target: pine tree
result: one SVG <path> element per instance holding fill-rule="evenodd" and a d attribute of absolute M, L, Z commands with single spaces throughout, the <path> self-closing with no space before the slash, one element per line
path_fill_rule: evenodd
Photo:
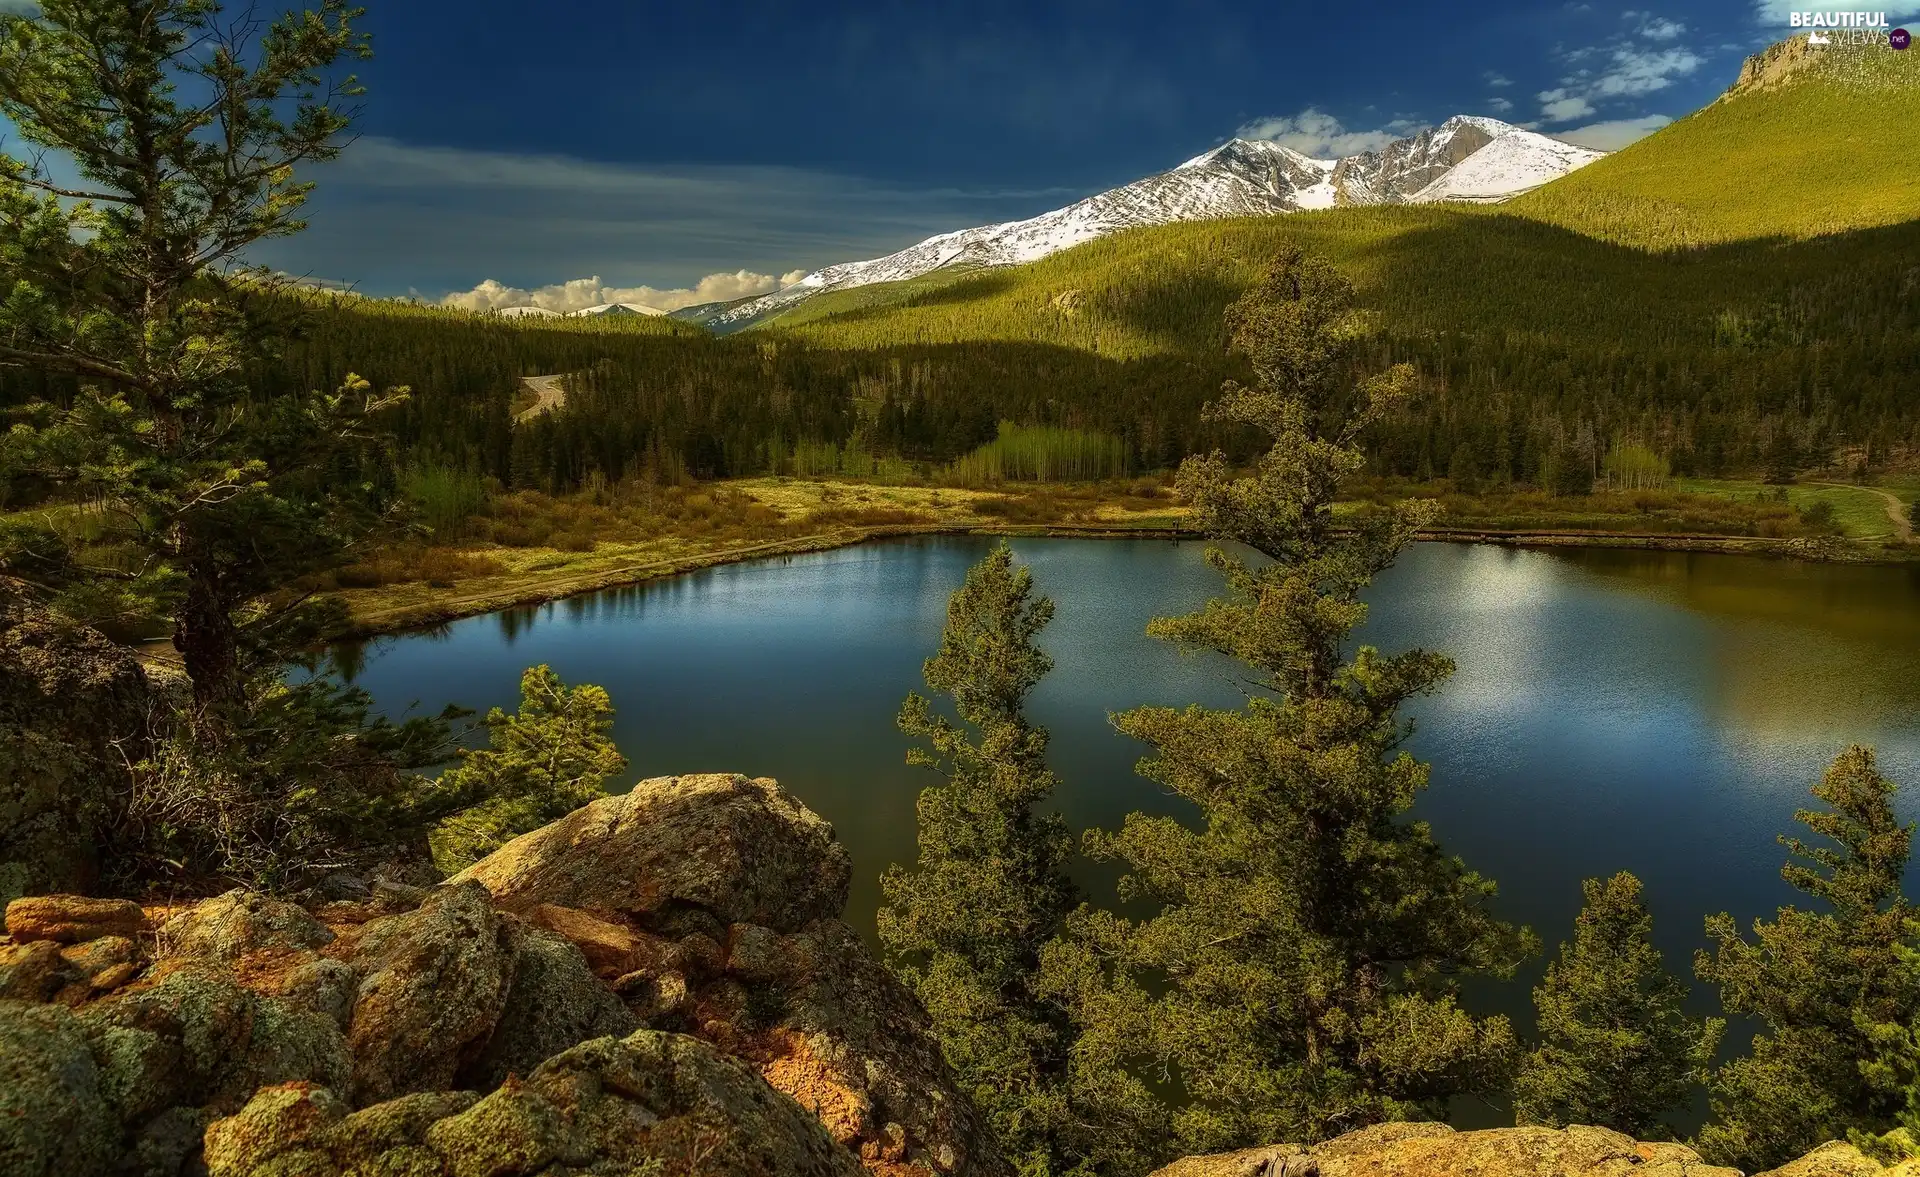
<path fill-rule="evenodd" d="M 604 795 L 603 782 L 625 770 L 627 763 L 608 735 L 613 725 L 613 708 L 606 690 L 593 684 L 567 688 L 547 664 L 527 668 L 521 679 L 521 705 L 514 715 L 495 707 L 482 722 L 491 737 L 488 749 L 462 750 L 460 762 L 442 774 L 438 784 L 450 803 L 479 802 L 440 823 L 430 838 L 434 864 L 445 874 L 457 873 L 520 834 L 535 830 Z"/>
<path fill-rule="evenodd" d="M 1726 1012 L 1759 1018 L 1767 1030 L 1752 1039 L 1752 1052 L 1717 1069 L 1708 1085 L 1715 1120 L 1700 1133 L 1701 1151 L 1717 1162 L 1757 1170 L 1778 1166 L 1830 1139 L 1891 1130 L 1903 1103 L 1902 1093 L 1863 1066 L 1885 1047 L 1885 1028 L 1912 1025 L 1920 1014 L 1920 975 L 1908 963 L 1915 911 L 1900 890 L 1915 827 L 1899 825 L 1891 805 L 1896 786 L 1879 773 L 1871 750 L 1855 746 L 1840 755 L 1812 792 L 1827 808 L 1797 811 L 1795 818 L 1828 844 L 1781 838 L 1791 855 L 1781 877 L 1826 910 L 1783 907 L 1772 922 L 1756 921 L 1749 941 L 1725 912 L 1707 919 L 1707 932 L 1718 948 L 1697 954 L 1696 973 L 1719 987 Z"/>
<path fill-rule="evenodd" d="M 1443 853 L 1425 825 L 1405 818 L 1429 771 L 1400 748 L 1409 731 L 1399 705 L 1436 687 L 1452 669 L 1447 658 L 1419 650 L 1389 657 L 1368 646 L 1347 657 L 1343 643 L 1367 615 L 1358 595 L 1436 513 L 1434 503 L 1403 502 L 1336 521 L 1332 503 L 1361 466 L 1360 435 L 1407 398 L 1414 378 L 1403 366 L 1352 384 L 1352 354 L 1362 335 L 1350 283 L 1326 261 L 1291 250 L 1227 314 L 1230 340 L 1258 377 L 1257 388 L 1228 384 L 1209 416 L 1267 432 L 1273 446 L 1242 476 L 1219 454 L 1187 460 L 1178 484 L 1208 535 L 1259 552 L 1259 563 L 1218 547 L 1207 555 L 1231 593 L 1190 616 L 1154 621 L 1151 634 L 1244 662 L 1255 689 L 1243 710 L 1140 708 L 1117 717 L 1119 730 L 1154 746 L 1140 771 L 1196 806 L 1200 825 L 1135 813 L 1118 832 L 1089 834 L 1090 852 L 1126 864 L 1121 900 L 1159 907 L 1143 921 L 1082 909 L 1071 922 L 1072 940 L 1049 954 L 1049 978 L 1080 1019 L 1075 1073 L 1125 1120 L 1164 1106 L 1174 1153 L 1278 1141 L 1315 1141 L 1383 1119 L 1442 1116 L 1451 1097 L 1504 1088 L 1516 1048 L 1506 1019 L 1474 1017 L 1455 1004 L 1456 979 L 1470 973 L 1507 974 L 1531 949 L 1530 937 L 1492 916 L 1493 885 Z"/>
<path fill-rule="evenodd" d="M 1034 990 L 1041 948 L 1056 934 L 1075 894 L 1064 870 L 1072 842 L 1061 817 L 1042 811 L 1056 784 L 1045 762 L 1048 733 L 1025 720 L 1024 699 L 1052 666 L 1034 640 L 1054 613 L 1050 599 L 1034 597 L 1030 570 L 1016 566 L 1004 543 L 972 569 L 950 600 L 939 652 L 923 667 L 927 687 L 951 699 L 960 725 L 936 713 L 927 697 L 910 694 L 898 718 L 902 731 L 926 743 L 909 751 L 909 762 L 939 771 L 946 779 L 920 795 L 917 868 L 892 867 L 883 878 L 879 933 L 892 965 L 922 1000 L 957 1077 L 988 1118 L 1009 1155 L 1031 1176 L 1067 1173 L 1079 1159 L 1064 1083 L 1066 1039 L 1061 1010 Z"/>
<path fill-rule="evenodd" d="M 1691 1082 L 1709 1066 L 1725 1024 L 1721 1021 L 1689 1019 L 1682 1010 L 1687 985 L 1667 970 L 1651 940 L 1652 919 L 1642 901 L 1640 880 L 1626 871 L 1609 878 L 1584 881 L 1585 905 L 1576 922 L 1574 939 L 1564 944 L 1534 994 L 1541 1044 L 1524 1059 L 1513 1089 L 1517 1122 L 1562 1127 L 1572 1124 L 1600 1125 L 1643 1139 L 1658 1130 L 1661 1115 L 1687 1102 Z"/>
<path fill-rule="evenodd" d="M 300 231 L 298 213 L 310 190 L 301 169 L 338 156 L 361 88 L 337 67 L 370 53 L 347 0 L 314 0 L 312 7 L 265 24 L 250 9 L 227 14 L 219 0 L 42 0 L 37 16 L 0 15 L 0 111 L 37 154 L 25 161 L 0 154 L 0 363 L 76 380 L 76 395 L 36 407 L 11 441 L 9 462 L 104 509 L 149 557 L 144 580 L 94 567 L 93 581 L 137 587 L 167 616 L 202 712 L 241 708 L 252 676 L 279 673 L 278 660 L 310 638 L 315 624 L 305 597 L 283 591 L 298 576 L 336 563 L 381 506 L 355 468 L 375 414 L 395 401 L 349 373 L 332 393 L 261 397 L 248 371 L 272 356 L 292 329 L 284 281 L 240 262 L 249 245 Z M 48 152 L 69 156 L 81 177 L 76 188 L 56 183 L 42 161 Z"/>

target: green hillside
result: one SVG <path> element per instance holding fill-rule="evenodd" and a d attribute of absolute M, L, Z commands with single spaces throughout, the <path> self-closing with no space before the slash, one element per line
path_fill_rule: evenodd
<path fill-rule="evenodd" d="M 1920 219 L 1920 166 L 1911 150 L 1911 129 L 1920 125 L 1920 53 L 1836 46 L 1813 50 L 1797 39 L 1778 45 L 1748 67 L 1754 78 L 1708 107 L 1607 158 L 1511 203 L 1509 210 L 1574 229 L 1592 237 L 1646 248 L 1669 249 L 1767 237 L 1797 239 Z"/>

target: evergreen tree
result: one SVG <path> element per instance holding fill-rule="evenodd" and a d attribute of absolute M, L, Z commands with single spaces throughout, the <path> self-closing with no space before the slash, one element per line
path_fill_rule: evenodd
<path fill-rule="evenodd" d="M 1041 811 L 1056 783 L 1045 762 L 1048 734 L 1024 717 L 1025 698 L 1052 666 L 1034 641 L 1054 613 L 1050 599 L 1034 597 L 1031 577 L 1003 543 L 971 571 L 950 600 L 939 652 L 923 667 L 927 687 L 950 698 L 961 725 L 937 714 L 926 696 L 910 694 L 898 718 L 902 731 L 926 743 L 909 750 L 909 762 L 942 772 L 945 781 L 920 795 L 917 869 L 891 868 L 883 878 L 879 935 L 895 969 L 926 1005 L 949 1063 L 1023 1173 L 1032 1177 L 1071 1172 L 1087 1155 L 1065 1092 L 1066 1027 L 1059 1007 L 1036 992 L 1034 981 L 1043 945 L 1056 935 L 1075 894 L 1065 872 L 1072 841 L 1060 816 Z"/>
<path fill-rule="evenodd" d="M 1517 1122 L 1562 1127 L 1572 1124 L 1600 1125 L 1643 1139 L 1658 1129 L 1661 1115 L 1687 1102 L 1690 1083 L 1710 1065 L 1725 1022 L 1691 1019 L 1681 1012 L 1687 985 L 1667 971 L 1651 939 L 1652 919 L 1642 902 L 1640 880 L 1624 871 L 1608 879 L 1584 881 L 1585 905 L 1576 922 L 1574 939 L 1564 944 L 1534 994 L 1541 1044 L 1524 1059 L 1513 1089 Z"/>
<path fill-rule="evenodd" d="M 311 636 L 315 622 L 305 597 L 283 591 L 302 574 L 335 563 L 380 507 L 355 471 L 374 414 L 394 401 L 349 373 L 334 392 L 262 398 L 248 380 L 248 368 L 271 356 L 291 329 L 282 281 L 239 261 L 253 243 L 295 233 L 309 189 L 299 169 L 337 157 L 361 88 L 337 67 L 370 52 L 347 0 L 313 0 L 313 6 L 266 24 L 250 9 L 227 14 L 219 0 L 43 0 L 37 16 L 0 15 L 0 111 L 37 155 L 26 160 L 0 155 L 0 363 L 76 380 L 72 395 L 36 406 L 11 438 L 9 462 L 104 509 L 147 558 L 121 572 L 88 564 L 90 578 L 152 595 L 150 605 L 168 617 L 205 724 L 228 724 L 256 674 L 277 674 L 281 657 Z M 48 151 L 72 159 L 78 186 L 56 183 L 42 161 Z"/>
<path fill-rule="evenodd" d="M 1435 688 L 1452 669 L 1447 658 L 1420 650 L 1389 657 L 1368 646 L 1347 657 L 1343 643 L 1367 615 L 1358 595 L 1436 513 L 1432 502 L 1402 502 L 1335 522 L 1332 506 L 1343 484 L 1361 469 L 1360 435 L 1411 393 L 1412 372 L 1398 367 L 1352 386 L 1345 374 L 1361 333 L 1350 282 L 1323 260 L 1290 250 L 1228 314 L 1229 339 L 1259 379 L 1257 388 L 1229 384 L 1210 415 L 1267 432 L 1273 444 L 1249 474 L 1236 474 L 1221 454 L 1188 459 L 1179 485 L 1208 535 L 1259 552 L 1258 563 L 1218 547 L 1207 556 L 1231 592 L 1191 616 L 1154 621 L 1151 634 L 1240 660 L 1257 689 L 1241 711 L 1144 707 L 1118 716 L 1117 727 L 1155 748 L 1140 770 L 1198 808 L 1198 829 L 1171 817 L 1129 816 L 1120 832 L 1089 835 L 1090 852 L 1126 864 L 1122 901 L 1157 904 L 1158 913 L 1138 921 L 1083 909 L 1071 922 L 1072 939 L 1049 954 L 1049 978 L 1082 1022 L 1075 1062 L 1080 1082 L 1127 1119 L 1164 1106 L 1171 1154 L 1277 1141 L 1315 1141 L 1383 1119 L 1442 1116 L 1451 1097 L 1503 1088 L 1512 1071 L 1515 1039 L 1505 1018 L 1475 1018 L 1455 1004 L 1456 979 L 1469 973 L 1507 974 L 1531 949 L 1530 935 L 1498 921 L 1488 909 L 1495 886 L 1444 854 L 1424 824 L 1405 819 L 1429 772 L 1400 748 L 1410 729 L 1397 712 L 1403 701 Z"/>
<path fill-rule="evenodd" d="M 1865 1066 L 1885 1044 L 1885 1027 L 1912 1025 L 1920 1011 L 1920 975 L 1906 962 L 1915 912 L 1900 890 L 1915 827 L 1899 825 L 1891 806 L 1896 786 L 1878 772 L 1871 750 L 1854 746 L 1841 754 L 1812 792 L 1827 808 L 1796 812 L 1796 819 L 1829 844 L 1782 837 L 1792 856 L 1781 877 L 1826 910 L 1782 907 L 1773 922 L 1756 921 L 1749 941 L 1725 912 L 1707 919 L 1707 931 L 1718 947 L 1696 957 L 1697 975 L 1720 986 L 1724 1010 L 1762 1020 L 1767 1030 L 1752 1039 L 1752 1053 L 1719 1067 L 1708 1084 L 1715 1120 L 1700 1133 L 1701 1150 L 1717 1162 L 1755 1170 L 1772 1168 L 1851 1131 L 1878 1133 L 1892 1129 L 1903 1102 L 1901 1093 Z"/>
<path fill-rule="evenodd" d="M 462 751 L 460 762 L 442 774 L 438 785 L 454 802 L 479 800 L 477 804 L 441 822 L 430 838 L 435 867 L 447 874 L 457 873 L 520 834 L 535 830 L 604 795 L 603 782 L 625 770 L 627 763 L 607 734 L 613 726 L 613 708 L 606 690 L 593 684 L 567 688 L 547 664 L 528 668 L 521 678 L 521 705 L 515 715 L 494 707 L 482 723 L 489 733 L 490 748 Z"/>

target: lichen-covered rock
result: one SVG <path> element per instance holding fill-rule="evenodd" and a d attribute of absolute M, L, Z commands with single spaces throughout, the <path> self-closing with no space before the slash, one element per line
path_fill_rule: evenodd
<path fill-rule="evenodd" d="M 353 1071 L 340 1027 L 323 1016 L 244 988 L 227 977 L 191 971 L 174 972 L 150 987 L 137 987 L 89 1006 L 80 1015 L 100 1066 L 102 1086 L 130 1129 L 174 1107 L 202 1108 L 223 1116 L 240 1108 L 259 1087 L 299 1080 L 343 1088 Z"/>
<path fill-rule="evenodd" d="M 329 930 L 302 907 L 253 892 L 234 890 L 200 903 L 167 921 L 159 930 L 159 939 L 167 957 L 206 964 L 229 965 L 259 953 L 287 953 L 318 948 L 335 938 Z"/>
<path fill-rule="evenodd" d="M 1920 1170 L 1920 1164 L 1901 1165 L 1890 1170 L 1861 1152 L 1852 1144 L 1835 1140 L 1782 1167 L 1756 1177 L 1879 1177 L 1896 1173 L 1902 1177 Z"/>
<path fill-rule="evenodd" d="M 204 1156 L 211 1177 L 343 1177 L 350 1173 L 442 1177 L 517 1174 L 530 1177 L 656 1173 L 678 1177 L 866 1177 L 855 1158 L 828 1138 L 818 1122 L 761 1082 L 750 1070 L 688 1037 L 642 1031 L 625 1039 L 601 1038 L 577 1046 L 543 1064 L 523 1083 L 508 1084 L 475 1104 L 469 1094 L 414 1095 L 348 1114 L 346 1104 L 329 1092 L 299 1085 L 264 1090 L 238 1115 L 210 1126 Z"/>
<path fill-rule="evenodd" d="M 120 1129 L 100 1089 L 100 1077 L 86 1037 L 71 1012 L 61 1007 L 0 1000 L 0 1172 L 12 1177 L 91 1177 L 111 1171 L 118 1157 Z"/>
<path fill-rule="evenodd" d="M 28 944 L 0 946 L 0 999 L 39 1003 L 59 1001 L 63 1004 L 75 1004 L 92 992 L 85 972 L 65 957 L 58 942 L 36 941 Z"/>
<path fill-rule="evenodd" d="M 377 1103 L 405 1093 L 451 1088 L 457 1073 L 481 1054 L 501 1017 L 515 969 L 515 943 L 502 917 L 492 908 L 485 888 L 468 884 L 440 888 L 415 910 L 374 920 L 359 929 L 351 944 L 339 946 L 362 976 L 351 1010 L 347 1038 L 353 1058 L 352 1098 L 356 1106 Z"/>
<path fill-rule="evenodd" d="M 1565 1129 L 1521 1128 L 1458 1132 L 1443 1124 L 1407 1123 L 1375 1125 L 1314 1146 L 1282 1145 L 1183 1159 L 1158 1171 L 1153 1177 L 1438 1177 L 1626 1177 L 1740 1177 L 1738 1171 L 1706 1165 L 1692 1150 L 1678 1144 L 1646 1144 L 1607 1129 L 1577 1126 Z"/>
<path fill-rule="evenodd" d="M 648 916 L 682 904 L 708 912 L 721 924 L 750 923 L 792 932 L 816 919 L 839 916 L 847 899 L 851 862 L 827 823 L 771 781 L 723 773 L 658 778 L 638 783 L 630 793 L 598 800 L 539 830 L 521 836 L 454 878 L 482 882 L 503 906 L 519 912 L 543 903 Z"/>
<path fill-rule="evenodd" d="M 818 921 L 784 937 L 764 928 L 740 924 L 731 930 L 727 969 L 740 988 L 719 985 L 700 992 L 692 1019 L 697 1031 L 754 1060 L 770 1083 L 818 1114 L 832 1133 L 869 1161 L 897 1159 L 945 1174 L 994 1175 L 1009 1172 L 972 1104 L 956 1087 L 922 1007 L 905 987 L 874 958 L 851 927 L 836 919 Z"/>
<path fill-rule="evenodd" d="M 75 895 L 55 894 L 14 899 L 6 906 L 5 923 L 7 932 L 16 942 L 47 941 L 79 943 L 107 936 L 132 937 L 146 930 L 147 920 L 138 904 L 123 899 L 98 899 Z"/>
<path fill-rule="evenodd" d="M 456 1086 L 489 1092 L 513 1074 L 526 1075 L 548 1058 L 589 1039 L 626 1036 L 639 1028 L 639 1020 L 590 970 L 580 951 L 567 940 L 538 928 L 520 927 L 509 929 L 514 943 L 514 967 L 502 1013 L 481 1053 L 457 1075 Z"/>

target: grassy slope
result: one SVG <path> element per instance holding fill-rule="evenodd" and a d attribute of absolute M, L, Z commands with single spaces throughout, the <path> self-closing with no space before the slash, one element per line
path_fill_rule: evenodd
<path fill-rule="evenodd" d="M 1170 354 L 1218 354 L 1220 311 L 1285 239 L 1326 252 L 1354 276 L 1368 305 L 1396 332 L 1526 335 L 1600 347 L 1711 344 L 1719 316 L 1761 317 L 1787 304 L 1812 307 L 1855 328 L 1907 293 L 1909 259 L 1920 252 L 1920 167 L 1889 141 L 1901 127 L 1920 124 L 1920 53 L 1835 58 L 1763 91 L 1732 96 L 1599 163 L 1505 206 L 1344 209 L 1284 217 L 1171 225 L 1120 234 L 1021 267 L 921 279 L 822 295 L 761 326 L 827 346 L 870 348 L 902 343 L 1031 342 L 1058 344 L 1121 359 Z"/>
<path fill-rule="evenodd" d="M 1511 210 L 1575 229 L 1586 235 L 1639 247 L 1671 248 L 1762 237 L 1801 238 L 1912 220 L 1920 214 L 1920 170 L 1902 138 L 1920 122 L 1920 53 L 1836 48 L 1816 51 L 1814 63 L 1770 86 L 1741 90 L 1621 152 L 1511 203 Z"/>

